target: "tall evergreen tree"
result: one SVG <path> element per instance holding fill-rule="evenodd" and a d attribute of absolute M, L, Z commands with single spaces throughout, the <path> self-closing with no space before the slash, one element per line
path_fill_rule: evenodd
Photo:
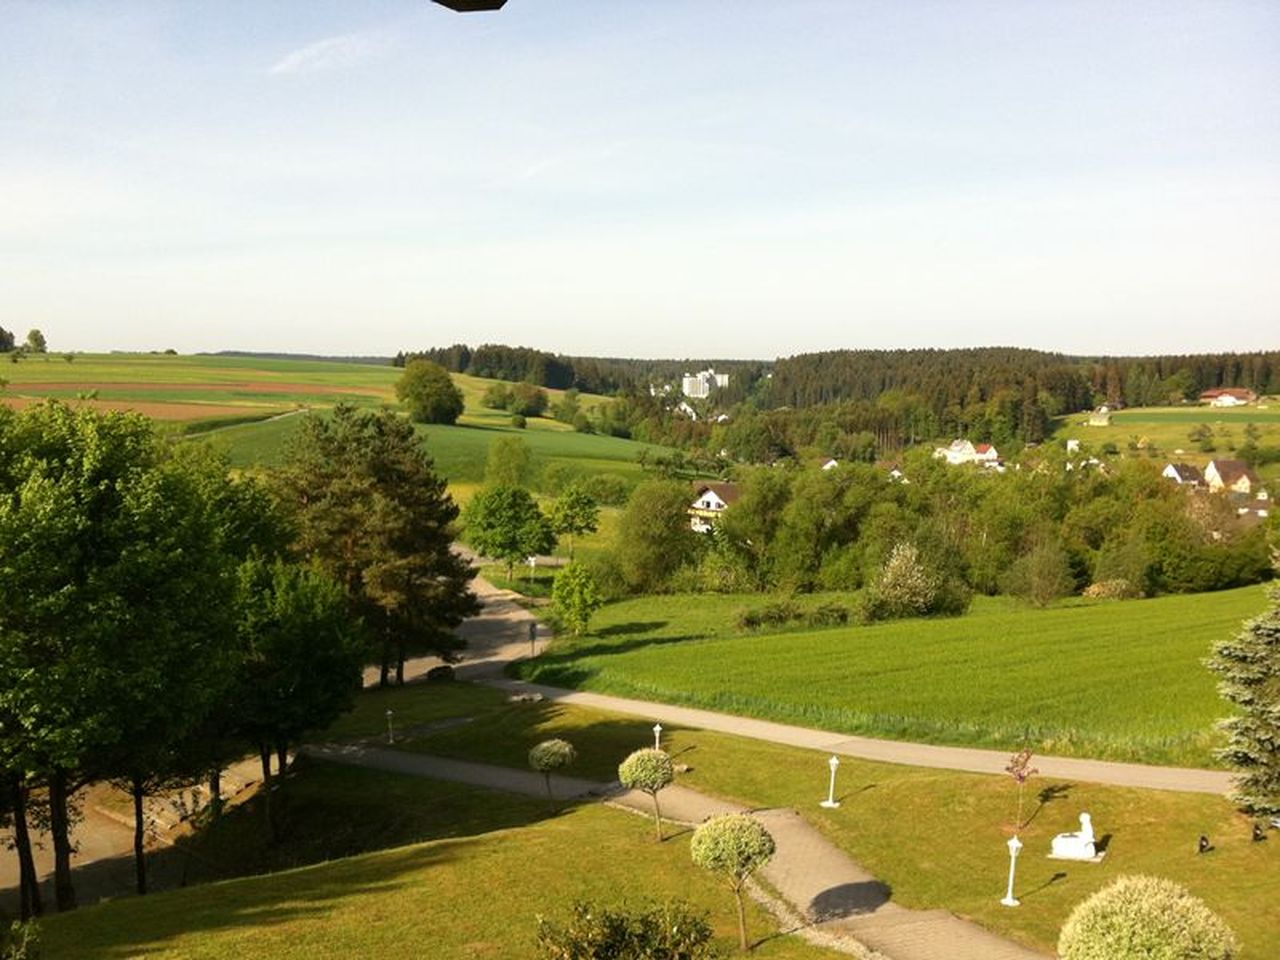
<path fill-rule="evenodd" d="M 1235 797 L 1247 809 L 1256 814 L 1280 815 L 1280 588 L 1272 587 L 1269 593 L 1272 607 L 1261 615 L 1246 622 L 1236 637 L 1217 643 L 1209 663 L 1210 669 L 1220 677 L 1219 690 L 1222 696 L 1240 711 L 1237 715 L 1222 722 L 1230 741 L 1219 755 L 1239 771 Z"/>

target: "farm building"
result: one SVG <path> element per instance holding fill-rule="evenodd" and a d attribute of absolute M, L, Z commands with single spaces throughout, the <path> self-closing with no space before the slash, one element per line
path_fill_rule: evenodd
<path fill-rule="evenodd" d="M 695 487 L 696 491 L 695 498 L 688 510 L 691 528 L 696 532 L 707 533 L 713 529 L 714 522 L 730 505 L 740 498 L 740 490 L 735 484 L 726 482 L 699 482 Z"/>
<path fill-rule="evenodd" d="M 1200 396 L 1200 401 L 1215 407 L 1234 407 L 1256 402 L 1257 396 L 1255 392 L 1246 388 L 1218 388 L 1204 391 Z"/>

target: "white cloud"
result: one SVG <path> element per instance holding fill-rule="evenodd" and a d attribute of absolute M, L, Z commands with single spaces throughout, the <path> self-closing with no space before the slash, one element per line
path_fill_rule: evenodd
<path fill-rule="evenodd" d="M 384 40 L 372 34 L 358 32 L 321 40 L 292 51 L 269 68 L 269 74 L 280 75 L 315 72 L 351 66 L 375 55 L 385 48 L 386 44 Z"/>

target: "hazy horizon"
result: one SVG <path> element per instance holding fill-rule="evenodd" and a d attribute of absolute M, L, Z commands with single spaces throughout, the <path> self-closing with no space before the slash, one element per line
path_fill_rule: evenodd
<path fill-rule="evenodd" d="M 1248 351 L 1280 348 L 1280 6 L 1253 2 L 894 3 L 835 0 L 658 0 L 644 5 L 510 0 L 500 13 L 457 15 L 425 0 L 198 5 L 55 0 L 5 4 L 6 29 L 0 37 L 0 327 L 44 330 L 52 350 L 233 350 L 376 356 L 456 342 L 521 344 L 576 356 L 772 358 L 821 350 L 967 347 L 998 343 L 1086 356 Z"/>

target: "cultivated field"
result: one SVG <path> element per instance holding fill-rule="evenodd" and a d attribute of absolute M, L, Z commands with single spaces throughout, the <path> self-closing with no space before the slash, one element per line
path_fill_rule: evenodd
<path fill-rule="evenodd" d="M 395 405 L 394 385 L 402 371 L 390 366 L 269 358 L 116 354 L 75 356 L 71 362 L 56 354 L 25 359 L 0 369 L 0 377 L 8 382 L 0 401 L 17 408 L 51 397 L 104 410 L 135 410 L 168 424 L 174 432 L 208 439 L 227 453 L 235 467 L 248 468 L 278 464 L 286 441 L 298 427 L 297 411 L 327 409 L 342 401 L 362 406 Z M 616 438 L 575 433 L 569 426 L 546 418 L 529 418 L 527 430 L 513 428 L 509 413 L 483 408 L 480 397 L 493 381 L 462 375 L 452 377 L 463 393 L 466 407 L 457 426 L 420 427 L 437 467 L 462 494 L 482 479 L 489 443 L 498 435 L 518 435 L 527 442 L 539 467 L 570 461 L 585 473 L 615 473 L 634 484 L 642 474 L 635 458 L 646 445 Z M 588 412 L 607 402 L 606 398 L 583 394 L 579 405 Z M 553 404 L 563 392 L 548 390 Z"/>
<path fill-rule="evenodd" d="M 1072 602 L 1041 612 L 1005 598 L 978 598 L 964 617 L 756 635 L 742 634 L 732 627 L 736 610 L 766 602 L 759 596 L 683 595 L 634 599 L 608 605 L 597 614 L 589 637 L 556 639 L 548 656 L 520 667 L 521 676 L 543 682 L 676 703 L 853 733 L 916 741 L 1015 749 L 1025 741 L 1039 752 L 1107 759 L 1210 766 L 1217 737 L 1213 723 L 1225 710 L 1203 661 L 1213 641 L 1234 634 L 1242 620 L 1264 609 L 1264 588 L 1252 587 L 1218 593 L 1107 603 Z M 807 604 L 840 600 L 829 595 L 805 598 Z"/>

